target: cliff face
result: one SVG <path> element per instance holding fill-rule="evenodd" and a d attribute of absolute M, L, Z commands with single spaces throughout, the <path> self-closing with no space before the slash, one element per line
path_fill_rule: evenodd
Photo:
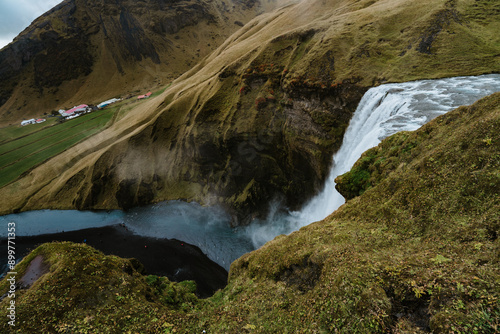
<path fill-rule="evenodd" d="M 167 83 L 184 72 L 212 51 L 240 26 L 234 22 L 246 22 L 262 10 L 258 1 L 243 2 L 203 1 L 92 1 L 66 0 L 36 20 L 10 44 L 0 51 L 0 122 L 6 124 L 83 102 L 96 104 L 113 96 L 124 96 L 138 89 L 147 89 Z"/>
<path fill-rule="evenodd" d="M 340 146 L 344 130 L 362 95 L 367 88 L 380 82 L 479 74 L 499 71 L 500 42 L 495 34 L 499 15 L 496 2 L 487 0 L 480 5 L 462 1 L 429 0 L 417 3 L 391 0 L 369 1 L 320 1 L 308 0 L 256 17 L 225 41 L 220 47 L 172 83 L 161 96 L 127 112 L 126 116 L 107 130 L 56 157 L 0 191 L 9 200 L 2 204 L 2 212 L 50 207 L 88 209 L 126 208 L 168 199 L 196 200 L 206 204 L 221 204 L 233 213 L 235 224 L 244 224 L 253 218 L 266 216 L 269 201 L 277 200 L 294 210 L 321 187 L 329 169 L 333 152 Z"/>
<path fill-rule="evenodd" d="M 74 203 L 76 207 L 82 209 L 98 207 L 107 199 L 113 199 L 118 207 L 127 208 L 150 203 L 161 198 L 184 198 L 200 200 L 208 204 L 221 204 L 234 213 L 234 224 L 245 224 L 253 217 L 265 218 L 271 200 L 280 200 L 289 208 L 298 209 L 305 199 L 311 196 L 320 189 L 328 172 L 333 152 L 340 147 L 342 133 L 365 89 L 353 85 L 348 85 L 328 96 L 306 95 L 288 99 L 278 86 L 274 95 L 254 98 L 258 92 L 249 92 L 247 96 L 236 97 L 229 110 L 221 110 L 215 105 L 208 105 L 215 99 L 228 98 L 214 96 L 197 112 L 191 111 L 183 117 L 181 124 L 175 122 L 166 115 L 161 116 L 128 141 L 117 145 L 98 159 L 95 165 L 75 177 L 85 177 L 86 182 L 80 185 L 79 194 Z M 223 80 L 236 91 L 234 78 Z M 69 187 L 62 190 L 70 192 L 73 188 Z"/>

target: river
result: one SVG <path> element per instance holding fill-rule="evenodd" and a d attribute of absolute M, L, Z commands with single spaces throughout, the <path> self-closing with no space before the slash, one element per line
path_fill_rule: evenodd
<path fill-rule="evenodd" d="M 288 234 L 308 224 L 323 219 L 344 203 L 344 199 L 335 189 L 334 178 L 348 171 L 364 151 L 377 145 L 383 139 L 399 131 L 406 130 L 415 130 L 432 119 L 462 105 L 468 105 L 487 95 L 500 91 L 500 74 L 492 74 L 474 77 L 459 77 L 435 80 L 424 80 L 404 83 L 386 84 L 368 90 L 360 102 L 344 136 L 342 147 L 333 157 L 332 166 L 329 177 L 322 192 L 310 200 L 300 211 L 283 213 L 279 208 L 279 203 L 271 204 L 271 213 L 265 221 L 255 221 L 249 226 L 232 229 L 229 225 L 230 217 L 222 209 L 215 207 L 203 207 L 196 203 L 188 203 L 180 201 L 172 201 L 135 209 L 128 212 L 116 211 L 99 212 L 79 211 L 54 211 L 48 210 L 28 212 L 0 217 L 0 238 L 6 238 L 8 222 L 17 222 L 17 236 L 46 234 L 108 225 L 123 224 L 130 230 L 139 235 L 161 238 L 175 238 L 197 246 L 211 259 L 227 269 L 235 259 L 281 234 Z"/>

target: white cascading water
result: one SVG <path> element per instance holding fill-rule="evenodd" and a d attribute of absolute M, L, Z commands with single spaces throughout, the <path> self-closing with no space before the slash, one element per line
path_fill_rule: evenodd
<path fill-rule="evenodd" d="M 344 199 L 335 189 L 334 178 L 348 171 L 364 151 L 377 145 L 383 138 L 402 130 L 415 130 L 433 118 L 462 105 L 468 105 L 485 96 L 500 91 L 500 75 L 494 74 L 475 77 L 462 77 L 382 85 L 368 90 L 362 99 L 346 131 L 341 149 L 334 155 L 331 172 L 322 192 L 310 200 L 300 211 L 283 214 L 279 209 L 279 202 L 272 206 L 271 213 L 266 221 L 254 223 L 244 228 L 232 229 L 229 226 L 230 217 L 218 207 L 203 207 L 195 203 L 173 201 L 135 209 L 125 213 L 120 211 L 105 213 L 70 211 L 38 211 L 0 217 L 0 226 L 6 226 L 9 221 L 17 221 L 16 232 L 18 236 L 51 233 L 122 223 L 137 234 L 162 238 L 175 238 L 198 246 L 214 261 L 228 269 L 231 262 L 243 254 L 256 248 L 280 234 L 288 234 L 306 225 L 323 219 L 344 203 Z M 7 227 L 0 229 L 0 238 L 6 237 Z"/>
<path fill-rule="evenodd" d="M 500 90 L 500 75 L 493 74 L 474 77 L 459 77 L 435 80 L 425 80 L 403 83 L 387 84 L 372 88 L 366 92 L 352 118 L 344 136 L 342 145 L 339 151 L 333 156 L 332 169 L 322 192 L 313 198 L 299 212 L 291 212 L 287 215 L 280 215 L 273 212 L 267 221 L 254 224 L 246 229 L 256 248 L 280 234 L 288 234 L 310 223 L 324 219 L 345 203 L 345 199 L 335 189 L 335 178 L 347 172 L 360 157 L 363 152 L 379 144 L 381 140 L 399 131 L 414 131 L 432 119 L 460 106 L 472 104 L 479 99 Z"/>

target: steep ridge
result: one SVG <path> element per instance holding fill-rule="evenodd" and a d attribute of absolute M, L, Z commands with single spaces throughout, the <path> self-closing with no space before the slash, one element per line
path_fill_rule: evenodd
<path fill-rule="evenodd" d="M 126 208 L 168 199 L 196 200 L 206 204 L 221 204 L 233 212 L 235 224 L 245 224 L 254 217 L 265 217 L 270 200 L 282 201 L 285 207 L 296 209 L 321 188 L 329 168 L 332 153 L 340 147 L 343 133 L 353 112 L 366 89 L 381 82 L 500 72 L 500 41 L 496 33 L 500 21 L 497 1 L 433 0 L 414 2 L 391 0 L 367 1 L 323 1 L 307 0 L 260 16 L 241 28 L 208 57 L 172 83 L 161 96 L 129 112 L 125 119 L 104 132 L 51 160 L 50 166 L 42 165 L 0 191 L 8 200 L 1 205 L 1 213 L 49 207 L 88 209 Z"/>
<path fill-rule="evenodd" d="M 30 288 L 17 291 L 16 304 L 19 319 L 32 319 L 15 328 L 20 332 L 90 331 L 99 332 L 117 331 L 197 333 L 246 333 L 319 332 L 360 333 L 497 333 L 500 316 L 499 262 L 500 250 L 500 200 L 498 196 L 500 157 L 500 93 L 496 93 L 470 106 L 461 107 L 430 122 L 417 131 L 398 133 L 382 141 L 379 146 L 367 151 L 350 173 L 354 173 L 360 164 L 370 175 L 370 187 L 363 194 L 352 199 L 329 217 L 286 236 L 279 236 L 259 249 L 240 258 L 231 267 L 228 286 L 204 302 L 191 295 L 188 282 L 175 284 L 152 277 L 141 277 L 127 260 L 104 256 L 85 245 L 44 244 L 15 268 L 21 277 L 37 256 L 43 256 L 51 270 Z M 0 315 L 7 316 L 8 298 L 1 302 Z M 8 292 L 8 282 L 4 279 L 0 284 L 0 293 Z M 351 178 L 343 177 L 338 182 L 345 185 Z M 2 322 L 0 328 L 7 329 L 8 323 Z"/>
<path fill-rule="evenodd" d="M 243 24 L 264 10 L 258 1 L 164 1 L 156 0 L 150 1 L 66 0 L 36 20 L 11 43 L 0 51 L 0 124 L 15 123 L 22 119 L 82 103 L 95 104 L 114 96 L 125 96 L 136 91 L 165 85 L 187 70 L 212 51 Z M 276 2 L 272 1 L 265 6 L 271 7 Z"/>

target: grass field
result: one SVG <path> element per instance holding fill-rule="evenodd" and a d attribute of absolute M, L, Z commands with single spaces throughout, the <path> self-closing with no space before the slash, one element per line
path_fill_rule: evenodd
<path fill-rule="evenodd" d="M 0 146 L 6 142 L 23 137 L 42 130 L 53 125 L 57 123 L 58 119 L 55 117 L 51 118 L 48 118 L 46 122 L 39 124 L 35 124 L 27 126 L 11 126 L 5 127 L 0 129 Z"/>
<path fill-rule="evenodd" d="M 91 136 L 103 130 L 110 122 L 116 108 L 110 108 L 101 111 L 97 111 L 65 122 L 62 124 L 57 124 L 57 119 L 52 119 L 47 122 L 40 124 L 21 127 L 9 127 L 0 130 L 0 187 L 1 187 L 13 181 L 23 174 L 37 165 L 58 154 L 86 138 Z"/>
<path fill-rule="evenodd" d="M 58 117 L 50 118 L 44 123 L 25 126 L 11 126 L 0 129 L 0 188 L 15 180 L 24 173 L 54 156 L 62 152 L 81 141 L 101 131 L 114 122 L 121 118 L 136 105 L 144 100 L 138 100 L 134 97 L 114 104 L 102 110 L 96 111 L 62 123 L 58 125 Z M 168 86 L 153 93 L 151 97 L 155 97 L 163 92 Z"/>

